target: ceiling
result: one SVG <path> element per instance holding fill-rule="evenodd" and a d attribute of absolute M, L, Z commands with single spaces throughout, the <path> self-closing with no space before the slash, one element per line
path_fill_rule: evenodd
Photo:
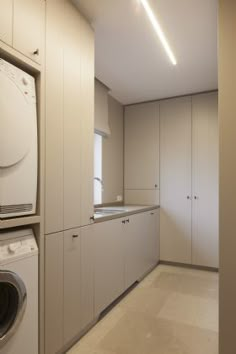
<path fill-rule="evenodd" d="M 159 21 L 177 60 L 177 66 L 172 65 L 157 37 L 149 20 L 139 0 L 73 0 L 91 23 L 95 31 L 95 67 L 96 77 L 111 89 L 111 95 L 124 104 L 133 103 L 217 89 L 218 85 L 217 74 L 217 0 L 149 0 L 150 5 Z"/>

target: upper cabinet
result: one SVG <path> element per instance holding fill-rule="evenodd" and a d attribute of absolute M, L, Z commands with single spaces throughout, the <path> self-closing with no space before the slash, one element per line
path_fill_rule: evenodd
<path fill-rule="evenodd" d="M 153 203 L 158 203 L 159 177 L 159 102 L 152 102 L 150 103 L 133 105 L 125 107 L 125 194 L 126 202 L 137 202 L 155 204 Z"/>
<path fill-rule="evenodd" d="M 39 63 L 42 63 L 43 53 L 44 26 L 45 10 L 45 0 L 14 0 L 13 25 L 13 47 L 29 58 Z"/>
<path fill-rule="evenodd" d="M 13 13 L 13 0 L 2 0 L 1 2 L 0 21 L 0 40 L 1 40 L 7 44 L 10 45 L 12 45 L 12 33 Z"/>
<path fill-rule="evenodd" d="M 63 61 L 63 91 L 64 95 L 63 100 L 64 132 L 63 145 L 64 167 L 63 165 L 64 175 L 63 177 L 64 181 L 63 185 L 64 195 L 64 229 L 80 226 L 81 204 L 80 206 L 81 194 L 80 188 L 81 178 L 81 131 L 82 109 L 82 93 L 83 89 L 81 83 L 81 61 L 84 54 L 81 42 L 81 19 L 80 15 L 71 2 L 65 0 L 64 11 L 64 22 Z"/>
<path fill-rule="evenodd" d="M 64 0 L 49 0 L 46 4 L 46 64 L 45 68 L 46 80 L 46 89 L 45 102 L 46 113 L 45 128 L 45 143 L 46 147 L 45 164 L 45 232 L 51 233 L 57 230 L 63 230 L 63 138 L 63 129 L 64 125 L 63 114 L 63 99 L 64 95 L 63 88 L 63 41 L 64 35 L 63 31 L 64 15 Z"/>
<path fill-rule="evenodd" d="M 37 63 L 41 64 L 44 50 L 44 39 L 45 17 L 45 0 L 1 0 L 0 23 L 0 40 L 1 40 Z"/>
<path fill-rule="evenodd" d="M 80 134 L 81 148 L 81 156 L 80 154 L 81 168 L 82 173 L 80 185 L 81 189 L 81 225 L 84 226 L 89 224 L 94 213 L 93 193 L 94 181 L 94 126 L 94 78 L 95 74 L 94 69 L 94 59 L 95 55 L 94 50 L 94 33 L 92 29 L 82 17 L 81 22 L 81 50 L 83 54 L 81 57 L 81 89 L 82 87 L 81 96 L 81 130 Z"/>
<path fill-rule="evenodd" d="M 46 5 L 46 127 L 46 163 L 45 186 L 45 234 L 83 226 L 90 224 L 93 213 L 93 145 L 94 123 L 94 34 L 89 24 L 85 21 L 71 1 L 67 0 L 47 0 Z"/>

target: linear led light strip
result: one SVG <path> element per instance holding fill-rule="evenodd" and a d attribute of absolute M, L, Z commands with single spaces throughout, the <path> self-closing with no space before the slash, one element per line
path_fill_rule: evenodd
<path fill-rule="evenodd" d="M 163 46 L 173 65 L 176 65 L 177 63 L 177 62 L 173 53 L 162 30 L 147 0 L 140 0 L 140 1 L 142 4 L 153 26 L 155 31 L 159 38 Z"/>

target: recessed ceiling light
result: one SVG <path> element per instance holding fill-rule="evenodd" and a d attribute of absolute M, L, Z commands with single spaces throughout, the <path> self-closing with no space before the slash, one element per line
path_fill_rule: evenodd
<path fill-rule="evenodd" d="M 163 32 L 160 25 L 157 20 L 147 0 L 139 0 L 143 6 L 146 12 L 149 19 L 153 26 L 155 31 L 159 38 L 165 50 L 173 65 L 176 65 L 177 63 L 177 62 L 173 53 Z"/>

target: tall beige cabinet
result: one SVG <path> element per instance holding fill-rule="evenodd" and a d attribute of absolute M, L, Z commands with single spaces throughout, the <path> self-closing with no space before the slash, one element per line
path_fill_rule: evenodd
<path fill-rule="evenodd" d="M 82 332 L 94 320 L 93 291 L 93 227 L 92 223 L 93 211 L 93 147 L 94 125 L 94 32 L 70 0 L 46 0 L 46 111 L 45 134 L 46 143 L 45 156 L 45 308 L 45 354 L 52 354 L 64 351 L 80 336 Z"/>
<path fill-rule="evenodd" d="M 219 212 L 219 190 L 219 176 L 218 151 L 219 147 L 218 120 L 218 97 L 216 93 L 208 94 L 197 95 L 192 97 L 192 263 L 196 265 L 203 265 L 207 266 L 218 267 L 218 244 L 219 224 L 218 226 Z"/>
<path fill-rule="evenodd" d="M 126 203 L 153 204 L 159 204 L 159 102 L 152 102 L 150 103 L 138 104 L 125 107 L 125 174 L 124 178 L 125 192 L 125 199 Z"/>
<path fill-rule="evenodd" d="M 191 263 L 191 97 L 180 98 L 167 100 L 160 103 L 160 108 L 161 122 L 160 129 L 161 133 L 160 138 L 161 157 L 160 162 L 160 174 L 161 192 L 160 196 L 161 214 L 160 224 L 161 230 L 161 259 L 167 261 Z"/>
<path fill-rule="evenodd" d="M 208 93 L 192 96 L 168 100 L 160 102 L 160 115 L 161 119 L 160 130 L 160 147 L 161 151 L 160 176 L 161 191 L 160 198 L 161 211 L 160 218 L 161 260 L 213 267 L 218 267 L 218 142 L 218 124 L 217 93 Z"/>
<path fill-rule="evenodd" d="M 47 0 L 46 23 L 46 168 L 45 191 L 45 233 L 47 234 L 90 224 L 93 212 L 93 125 L 94 59 L 94 44 L 93 31 L 74 6 L 69 0 Z"/>

